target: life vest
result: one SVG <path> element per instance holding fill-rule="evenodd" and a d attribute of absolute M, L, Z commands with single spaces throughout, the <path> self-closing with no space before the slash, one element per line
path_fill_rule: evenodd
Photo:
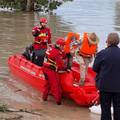
<path fill-rule="evenodd" d="M 64 69 L 65 65 L 64 67 L 63 55 L 62 57 L 62 51 L 61 51 L 54 46 L 52 47 L 48 49 L 47 48 L 46 55 L 46 60 L 44 62 L 44 66 L 45 66 L 52 69 L 53 70 L 57 71 L 58 70 Z"/>
<path fill-rule="evenodd" d="M 83 40 L 81 46 L 79 50 L 79 54 L 85 57 L 92 57 L 92 55 L 96 53 L 97 49 L 97 44 L 90 44 L 88 40 L 88 35 L 85 31 L 83 38 Z"/>
<path fill-rule="evenodd" d="M 51 36 L 50 29 L 46 27 L 47 28 L 44 28 L 40 29 L 38 36 L 35 37 L 33 46 L 35 47 L 33 48 L 38 50 L 39 49 L 47 49 L 47 44 L 50 44 L 51 42 Z"/>
<path fill-rule="evenodd" d="M 80 39 L 80 35 L 77 33 L 69 32 L 66 39 L 64 49 L 65 54 L 66 53 L 70 53 L 71 47 L 72 47 L 71 44 L 72 42 Z"/>
<path fill-rule="evenodd" d="M 41 44 L 42 42 L 46 42 L 47 44 L 48 40 L 48 35 L 47 37 L 46 33 L 41 33 L 39 34 L 37 39 L 35 39 L 34 43 Z"/>
<path fill-rule="evenodd" d="M 45 66 L 54 70 L 57 70 L 57 66 L 55 60 L 54 59 L 54 55 L 53 57 L 52 52 L 54 48 L 53 46 L 51 47 L 49 47 L 46 52 L 46 56 L 44 62 L 44 64 Z"/>
<path fill-rule="evenodd" d="M 40 33 L 41 33 L 46 35 L 47 37 L 47 43 L 50 44 L 51 44 L 51 33 L 50 28 L 46 27 L 42 29 L 41 28 Z"/>

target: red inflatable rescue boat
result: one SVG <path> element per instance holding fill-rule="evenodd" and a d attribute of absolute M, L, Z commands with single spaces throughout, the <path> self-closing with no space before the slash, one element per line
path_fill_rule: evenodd
<path fill-rule="evenodd" d="M 79 65 L 76 63 L 74 63 L 72 69 L 72 71 L 68 72 L 60 73 L 59 78 L 60 76 L 60 81 L 62 88 L 63 94 L 64 96 L 69 98 L 75 101 L 78 105 L 83 106 L 89 106 L 93 105 L 96 101 L 99 95 L 98 94 L 97 89 L 96 89 L 94 80 L 95 74 L 90 67 L 88 70 L 88 73 L 85 81 L 85 85 L 83 86 L 74 86 L 73 84 L 80 79 L 79 69 Z M 11 72 L 16 76 L 22 79 L 41 92 L 43 92 L 45 83 L 46 81 L 44 75 L 42 71 L 42 67 L 40 67 L 27 60 L 21 55 L 12 55 L 14 56 L 10 56 L 8 60 L 8 64 Z"/>

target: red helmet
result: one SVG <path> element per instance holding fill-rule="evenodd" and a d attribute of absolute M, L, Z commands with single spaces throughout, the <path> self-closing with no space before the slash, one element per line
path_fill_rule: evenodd
<path fill-rule="evenodd" d="M 63 38 L 58 38 L 56 41 L 56 45 L 59 46 L 64 46 L 65 44 L 65 39 Z"/>
<path fill-rule="evenodd" d="M 44 18 L 40 18 L 40 22 L 42 23 L 46 23 L 47 24 L 48 23 L 47 19 L 43 17 Z"/>

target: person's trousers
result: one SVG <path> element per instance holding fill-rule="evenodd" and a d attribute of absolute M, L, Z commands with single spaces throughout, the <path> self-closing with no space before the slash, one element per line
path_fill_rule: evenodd
<path fill-rule="evenodd" d="M 72 65 L 72 61 L 73 59 L 71 54 L 69 53 L 66 54 L 67 58 L 67 68 L 70 69 L 71 69 Z"/>
<path fill-rule="evenodd" d="M 44 91 L 43 92 L 43 100 L 47 100 L 49 93 L 50 91 L 51 93 L 54 97 L 56 101 L 56 103 L 61 103 L 61 96 L 62 98 L 61 88 L 58 76 L 58 73 L 56 71 L 49 69 L 51 68 L 43 67 L 43 71 L 45 75 L 47 81 L 45 87 Z"/>
<path fill-rule="evenodd" d="M 111 109 L 111 104 L 113 107 L 113 120 L 120 120 L 120 93 L 108 92 L 104 92 L 100 91 L 100 97 L 101 111 L 101 120 L 112 120 Z"/>
<path fill-rule="evenodd" d="M 81 81 L 85 81 L 85 78 L 87 73 L 88 67 L 90 63 L 92 58 L 86 58 L 79 55 L 75 57 L 77 58 L 76 59 L 80 66 L 80 79 Z"/>

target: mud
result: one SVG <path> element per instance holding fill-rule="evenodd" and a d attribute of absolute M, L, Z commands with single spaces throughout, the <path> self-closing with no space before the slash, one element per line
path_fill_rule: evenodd
<path fill-rule="evenodd" d="M 52 96 L 49 97 L 48 101 L 44 102 L 41 98 L 41 93 L 19 79 L 17 78 L 11 79 L 5 79 L 0 81 L 0 103 L 6 105 L 7 107 L 7 111 L 3 112 L 0 112 L 0 120 L 41 120 L 80 120 L 78 119 L 85 120 L 98 120 L 100 116 L 91 113 L 88 108 L 81 107 L 75 104 L 73 101 L 63 98 L 62 105 L 57 106 Z"/>

